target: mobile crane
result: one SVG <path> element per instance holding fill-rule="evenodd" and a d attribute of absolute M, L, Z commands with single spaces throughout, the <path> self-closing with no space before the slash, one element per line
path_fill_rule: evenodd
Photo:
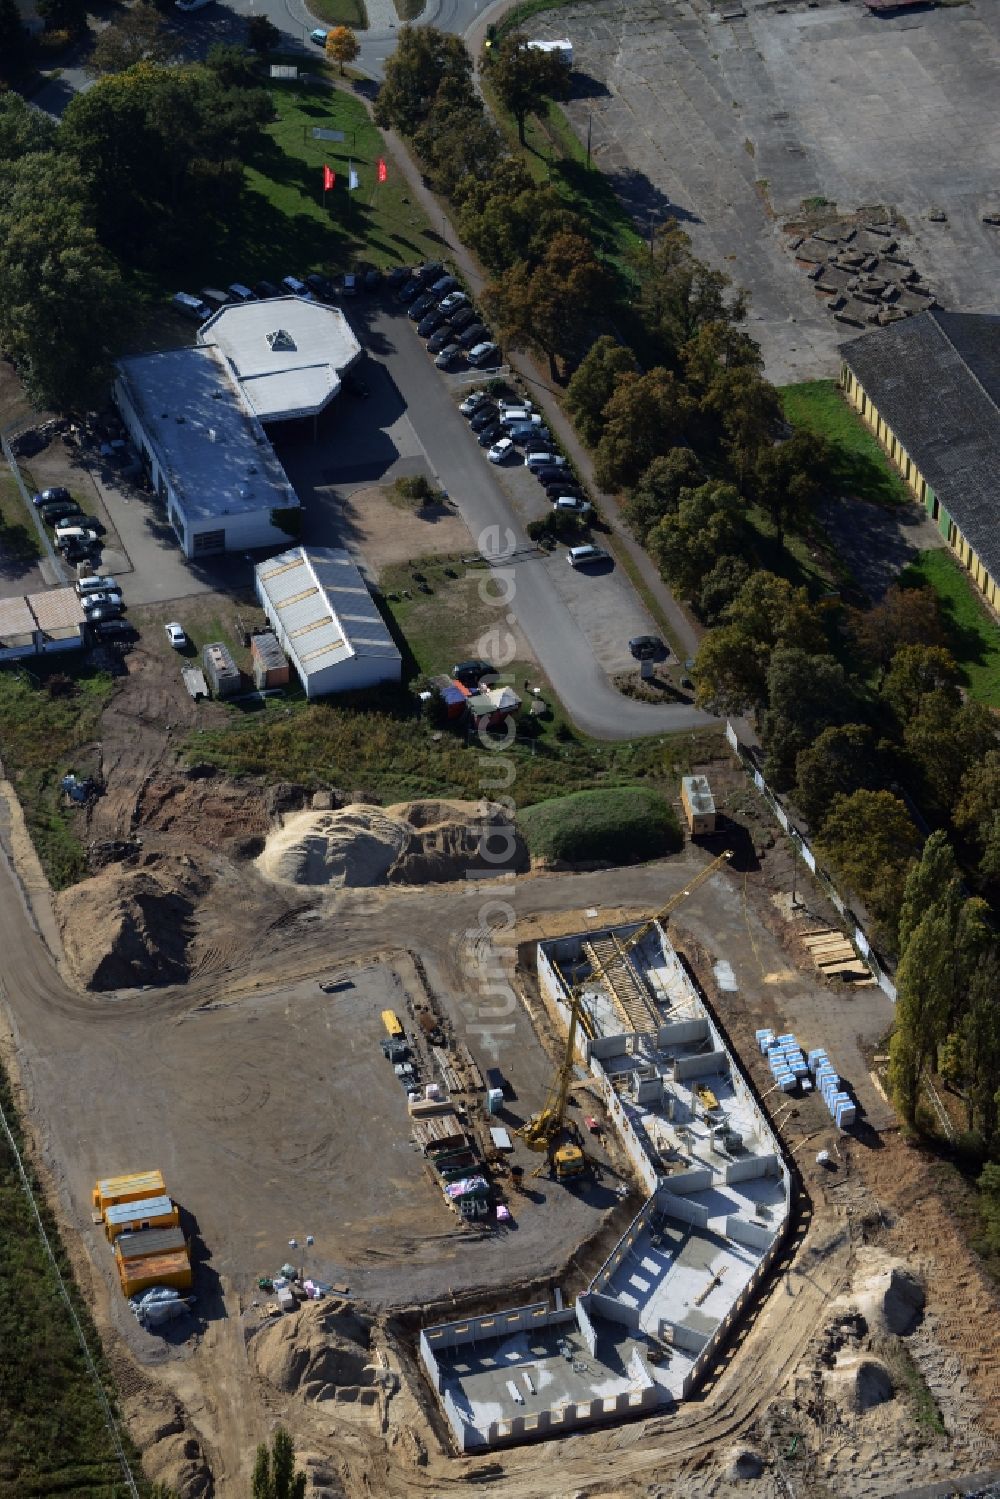
<path fill-rule="evenodd" d="M 606 981 L 609 972 L 625 960 L 632 949 L 638 945 L 656 924 L 669 918 L 673 911 L 733 856 L 733 850 L 726 850 L 701 870 L 683 889 L 676 893 L 651 917 L 636 929 L 618 949 L 613 959 L 603 967 L 598 964 L 587 978 L 573 985 L 568 996 L 570 1018 L 563 1054 L 553 1079 L 545 1105 L 516 1132 L 532 1150 L 546 1153 L 552 1174 L 560 1181 L 571 1180 L 583 1174 L 588 1163 L 579 1142 L 579 1131 L 565 1121 L 566 1109 L 573 1077 L 576 1039 L 585 989 L 595 976 Z"/>

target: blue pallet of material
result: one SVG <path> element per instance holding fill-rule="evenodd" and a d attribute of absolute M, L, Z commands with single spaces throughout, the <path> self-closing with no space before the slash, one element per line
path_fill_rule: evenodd
<path fill-rule="evenodd" d="M 755 1038 L 762 1054 L 766 1053 L 774 1040 L 774 1032 L 769 1029 L 760 1029 L 755 1032 Z"/>
<path fill-rule="evenodd" d="M 802 1091 L 804 1095 L 809 1093 L 812 1091 L 813 1085 L 811 1081 L 806 1077 L 800 1080 Z"/>
<path fill-rule="evenodd" d="M 835 1115 L 835 1120 L 838 1126 L 842 1128 L 846 1125 L 854 1123 L 856 1118 L 856 1106 L 852 1100 L 844 1102 L 843 1100 L 838 1106 Z"/>
<path fill-rule="evenodd" d="M 797 1044 L 796 1038 L 793 1033 L 787 1033 L 780 1036 L 777 1039 L 779 1045 Z"/>
<path fill-rule="evenodd" d="M 808 1052 L 808 1060 L 811 1068 L 814 1068 L 817 1063 L 827 1059 L 827 1053 L 825 1048 L 814 1048 Z"/>
<path fill-rule="evenodd" d="M 777 1085 L 782 1091 L 787 1093 L 793 1091 L 796 1085 L 796 1080 L 793 1074 L 789 1072 L 782 1075 L 776 1079 Z"/>

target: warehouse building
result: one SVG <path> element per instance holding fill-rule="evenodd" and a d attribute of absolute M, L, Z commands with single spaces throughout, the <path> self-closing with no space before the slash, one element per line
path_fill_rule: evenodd
<path fill-rule="evenodd" d="M 279 644 L 294 667 L 309 699 L 401 680 L 402 658 L 359 570 L 346 551 L 339 549 L 298 547 L 256 565 L 256 593 Z"/>
<path fill-rule="evenodd" d="M 1000 315 L 957 313 L 931 309 L 842 345 L 842 384 L 848 400 L 866 422 L 990 605 L 1000 608 Z"/>

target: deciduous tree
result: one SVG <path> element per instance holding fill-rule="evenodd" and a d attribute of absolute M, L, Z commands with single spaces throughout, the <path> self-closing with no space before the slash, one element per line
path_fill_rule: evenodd
<path fill-rule="evenodd" d="M 917 710 L 903 724 L 903 742 L 907 756 L 918 778 L 922 805 L 942 817 L 947 817 L 959 798 L 963 776 L 997 746 L 996 728 L 990 711 L 982 704 L 967 700 L 956 707 L 951 688 L 938 688 L 921 696 Z"/>
<path fill-rule="evenodd" d="M 752 496 L 771 518 L 779 547 L 783 545 L 786 528 L 802 526 L 809 518 L 813 505 L 821 492 L 829 457 L 828 445 L 822 437 L 798 428 L 789 438 L 775 442 L 764 442 L 755 452 L 748 481 Z M 771 406 L 767 400 L 765 410 Z"/>
<path fill-rule="evenodd" d="M 1000 880 L 1000 749 L 992 748 L 982 758 L 981 762 L 968 767 L 963 776 L 953 815 L 953 823 L 971 845 L 978 860 L 979 873 L 990 883 Z"/>
<path fill-rule="evenodd" d="M 82 34 L 87 28 L 88 0 L 36 0 L 36 10 L 45 23 L 46 31 L 67 31 L 74 37 Z"/>
<path fill-rule="evenodd" d="M 680 361 L 680 351 L 704 326 L 717 323 L 739 323 L 746 317 L 745 293 L 731 293 L 731 282 L 725 274 L 713 269 L 692 254 L 690 237 L 672 219 L 656 234 L 652 256 L 638 251 L 634 257 L 634 268 L 640 287 L 636 310 L 647 341 L 652 362 L 676 366 Z"/>
<path fill-rule="evenodd" d="M 908 645 L 902 647 L 894 654 L 882 687 L 882 696 L 894 715 L 901 730 L 918 711 L 922 700 L 931 692 L 945 692 L 957 712 L 961 699 L 958 685 L 959 677 L 957 664 L 947 650 L 940 646 Z"/>
<path fill-rule="evenodd" d="M 694 450 L 687 446 L 677 446 L 652 461 L 626 496 L 622 506 L 623 515 L 637 540 L 644 544 L 651 530 L 661 519 L 675 511 L 682 489 L 697 488 L 705 479 L 704 469 Z"/>
<path fill-rule="evenodd" d="M 246 38 L 248 48 L 260 57 L 265 57 L 277 49 L 281 39 L 281 31 L 267 16 L 260 14 L 253 14 L 248 18 Z"/>
<path fill-rule="evenodd" d="M 920 852 L 921 838 L 900 798 L 885 790 L 860 790 L 849 796 L 836 798 L 817 839 L 817 851 L 867 908 L 874 921 L 877 937 L 892 950 L 896 949 L 897 925 L 907 873 Z"/>
<path fill-rule="evenodd" d="M 706 624 L 713 626 L 720 622 L 751 574 L 750 564 L 743 555 L 721 555 L 701 581 L 696 601 L 699 615 Z"/>
<path fill-rule="evenodd" d="M 902 646 L 913 645 L 943 646 L 944 642 L 937 594 L 931 587 L 903 588 L 894 584 L 889 587 L 882 599 L 867 610 L 851 609 L 848 616 L 848 629 L 857 650 L 867 664 L 878 673 L 879 687 L 893 657 Z"/>
<path fill-rule="evenodd" d="M 328 32 L 324 49 L 327 56 L 338 64 L 341 77 L 345 74 L 345 66 L 356 59 L 360 50 L 360 44 L 354 31 L 345 25 L 337 25 Z"/>
<path fill-rule="evenodd" d="M 521 261 L 490 284 L 483 295 L 484 305 L 505 341 L 513 346 L 531 350 L 547 357 L 552 378 L 558 379 L 557 359 L 574 356 L 583 342 L 592 313 L 607 289 L 608 275 L 596 257 L 587 238 L 563 232 L 552 237 L 541 260 L 533 267 Z"/>
<path fill-rule="evenodd" d="M 530 47 L 524 33 L 514 30 L 492 45 L 483 55 L 482 69 L 503 105 L 515 117 L 520 143 L 525 145 L 525 123 L 528 114 L 538 112 L 547 101 L 568 98 L 570 83 L 570 70 L 560 55 Z"/>
<path fill-rule="evenodd" d="M 532 266 L 544 258 L 546 247 L 556 235 L 567 233 L 585 237 L 587 230 L 580 217 L 569 208 L 565 199 L 550 185 L 533 183 L 520 160 L 499 156 L 486 179 L 467 178 L 456 186 L 455 197 L 460 204 L 459 225 L 463 238 L 492 272 L 499 273 L 520 261 Z"/>
<path fill-rule="evenodd" d="M 147 58 L 161 63 L 168 61 L 177 52 L 177 36 L 169 31 L 160 12 L 151 4 L 141 3 L 123 11 L 100 32 L 86 64 L 88 72 L 96 76 L 122 72 Z"/>
<path fill-rule="evenodd" d="M 374 107 L 374 118 L 381 127 L 398 129 L 404 136 L 412 136 L 430 112 L 439 89 L 446 81 L 451 85 L 453 98 L 473 102 L 472 62 L 461 38 L 429 26 L 404 26 L 398 33 L 396 49 L 386 62 L 384 80 Z"/>
<path fill-rule="evenodd" d="M 730 485 L 714 481 L 692 488 L 681 489 L 675 509 L 665 514 L 648 535 L 647 546 L 663 576 L 674 590 L 683 597 L 690 598 L 720 555 L 733 549 L 740 535 L 742 509 L 737 491 Z"/>
<path fill-rule="evenodd" d="M 850 717 L 853 696 L 843 668 L 831 655 L 809 653 L 797 647 L 781 646 L 774 650 L 769 662 L 766 683 L 767 707 L 761 718 L 761 735 L 767 751 L 766 776 L 775 789 L 785 790 L 793 783 L 798 755 L 815 741 L 824 729 Z"/>
<path fill-rule="evenodd" d="M 578 431 L 588 445 L 593 446 L 600 440 L 604 426 L 604 411 L 615 390 L 619 377 L 626 373 L 638 373 L 638 365 L 633 351 L 608 334 L 596 340 L 574 373 L 567 386 L 566 403 Z"/>
<path fill-rule="evenodd" d="M 809 825 L 815 829 L 821 826 L 836 797 L 850 795 L 859 789 L 875 790 L 884 782 L 884 770 L 871 728 L 857 723 L 845 723 L 824 728 L 812 744 L 799 752 L 796 758 L 794 801 Z"/>
<path fill-rule="evenodd" d="M 661 456 L 680 443 L 692 406 L 682 384 L 665 368 L 655 368 L 642 375 L 621 375 L 604 412 L 604 430 L 595 453 L 595 476 L 602 489 L 613 491 L 635 484 L 656 457 Z"/>

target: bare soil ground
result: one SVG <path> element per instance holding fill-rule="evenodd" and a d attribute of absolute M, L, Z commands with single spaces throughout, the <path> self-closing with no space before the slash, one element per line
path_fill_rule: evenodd
<path fill-rule="evenodd" d="M 420 557 L 438 556 L 473 551 L 474 547 L 468 528 L 457 511 L 446 503 L 419 508 L 397 502 L 389 490 L 381 486 L 373 486 L 343 495 L 344 526 L 349 530 L 352 546 L 356 546 L 380 577 L 384 568 Z"/>

